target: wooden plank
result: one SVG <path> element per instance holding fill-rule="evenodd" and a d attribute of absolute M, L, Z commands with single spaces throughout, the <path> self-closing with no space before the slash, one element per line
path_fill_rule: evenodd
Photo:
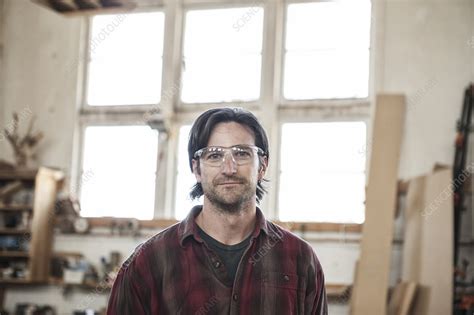
<path fill-rule="evenodd" d="M 453 286 L 453 218 L 452 183 L 452 169 L 444 169 L 426 177 L 425 201 L 423 209 L 421 214 L 422 218 L 421 225 L 421 245 L 419 253 L 420 263 L 420 267 L 418 273 L 420 287 L 414 309 L 414 314 L 418 315 L 439 314 L 451 314 L 451 310 Z"/>
<path fill-rule="evenodd" d="M 325 284 L 325 288 L 327 297 L 330 303 L 333 301 L 340 303 L 347 303 L 350 299 L 350 295 L 352 286 L 349 284 Z"/>
<path fill-rule="evenodd" d="M 12 285 L 21 284 L 19 285 L 28 284 L 35 284 L 30 279 L 26 279 L 8 278 L 0 278 L 0 285 Z"/>
<path fill-rule="evenodd" d="M 413 282 L 408 282 L 410 283 L 406 283 L 405 291 L 403 297 L 399 313 L 396 315 L 409 315 L 414 302 L 417 290 L 417 284 Z"/>
<path fill-rule="evenodd" d="M 416 283 L 412 282 L 399 282 L 395 287 L 392 293 L 388 306 L 387 315 L 408 315 L 411 307 L 413 303 L 417 287 Z"/>
<path fill-rule="evenodd" d="M 33 169 L 28 169 L 24 170 L 0 170 L 0 180 L 21 180 L 34 181 L 37 173 L 37 170 Z"/>
<path fill-rule="evenodd" d="M 309 222 L 294 222 L 272 221 L 274 223 L 289 230 L 294 231 L 317 232 L 330 232 L 353 233 L 358 233 L 362 232 L 362 224 L 353 224 L 331 223 Z M 180 221 L 173 219 L 155 219 L 153 220 L 138 220 L 141 228 L 154 229 L 166 228 Z M 125 222 L 133 219 L 105 217 L 99 218 L 88 218 L 91 228 L 100 227 L 110 227 L 113 222 Z"/>
<path fill-rule="evenodd" d="M 50 264 L 53 236 L 54 214 L 54 209 L 57 193 L 63 181 L 64 177 L 62 172 L 45 168 L 40 168 L 36 177 L 34 206 L 33 217 L 31 228 L 32 236 L 30 246 L 30 256 L 31 258 L 29 262 L 30 278 L 33 281 L 47 281 L 49 277 Z"/>
<path fill-rule="evenodd" d="M 404 283 L 398 283 L 393 289 L 390 298 L 387 309 L 387 315 L 397 315 L 403 299 L 404 289 Z"/>
<path fill-rule="evenodd" d="M 0 200 L 5 201 L 9 200 L 11 197 L 19 191 L 23 189 L 23 183 L 20 181 L 16 181 L 9 183 L 4 186 L 0 188 Z"/>
<path fill-rule="evenodd" d="M 32 211 L 33 207 L 29 205 L 15 204 L 10 204 L 6 205 L 0 202 L 0 211 L 9 212 L 17 212 Z"/>
<path fill-rule="evenodd" d="M 425 184 L 426 180 L 426 176 L 421 176 L 410 180 L 408 188 L 406 203 L 404 214 L 404 245 L 402 251 L 402 281 L 410 281 L 419 282 L 420 262 L 420 258 L 419 256 L 421 244 L 421 224 L 423 219 L 421 215 L 424 205 Z"/>
<path fill-rule="evenodd" d="M 7 251 L 3 250 L 1 251 L 0 252 L 0 257 L 11 258 L 27 258 L 29 257 L 29 253 L 24 251 Z"/>
<path fill-rule="evenodd" d="M 391 254 L 398 180 L 398 169 L 404 122 L 405 104 L 405 98 L 401 95 L 379 95 L 374 108 L 372 131 L 372 148 L 369 171 L 366 201 L 366 216 L 362 233 L 361 254 L 356 274 L 357 282 L 354 283 L 354 296 L 352 314 L 357 315 L 377 315 L 386 314 L 387 304 L 386 306 Z"/>
<path fill-rule="evenodd" d="M 108 7 L 93 9 L 86 9 L 73 11 L 63 12 L 62 14 L 68 17 L 87 16 L 101 15 L 110 14 L 127 14 L 139 12 L 136 4 L 129 4 L 118 7 Z M 146 10 L 141 11 L 145 12 Z"/>
<path fill-rule="evenodd" d="M 356 293 L 353 284 L 352 294 L 351 298 L 349 302 L 349 314 L 353 314 L 354 313 L 355 301 L 355 295 Z M 354 274 L 354 278 L 353 282 L 354 284 L 358 282 L 358 278 L 357 278 L 359 267 L 359 260 L 361 259 L 357 259 L 355 263 Z"/>
<path fill-rule="evenodd" d="M 60 251 L 56 251 L 52 253 L 52 256 L 57 257 L 66 258 L 70 257 L 79 258 L 83 258 L 84 256 L 84 254 L 80 252 L 76 252 Z"/>
<path fill-rule="evenodd" d="M 15 235 L 28 235 L 30 234 L 30 230 L 26 229 L 8 228 L 1 228 L 0 231 L 0 235 L 10 235 L 8 234 Z"/>
<path fill-rule="evenodd" d="M 130 13 L 139 7 L 135 1 L 107 1 L 104 6 L 100 6 L 97 1 L 85 0 L 81 0 L 76 2 L 72 0 L 55 0 L 51 2 L 50 0 L 30 0 L 33 2 L 43 7 L 66 16 L 74 17 L 77 16 L 89 16 L 101 14 L 117 14 L 124 13 L 122 14 Z"/>

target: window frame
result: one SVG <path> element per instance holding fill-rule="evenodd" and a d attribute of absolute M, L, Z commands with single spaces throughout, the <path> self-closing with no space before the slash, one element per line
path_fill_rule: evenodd
<path fill-rule="evenodd" d="M 159 11 L 164 13 L 164 33 L 161 95 L 160 104 L 107 106 L 91 106 L 86 104 L 92 16 L 86 19 L 83 28 L 83 58 L 80 62 L 78 89 L 78 118 L 75 125 L 72 176 L 71 185 L 78 188 L 78 196 L 80 189 L 84 133 L 86 127 L 97 124 L 119 124 L 123 125 L 140 122 L 145 125 L 142 115 L 159 107 L 159 112 L 152 117 L 168 126 L 168 137 L 159 137 L 158 155 L 165 154 L 155 183 L 156 187 L 154 221 L 172 219 L 175 211 L 178 137 L 177 133 L 183 125 L 190 124 L 202 111 L 216 107 L 234 105 L 243 107 L 254 112 L 261 121 L 268 134 L 270 143 L 270 162 L 266 177 L 270 179 L 269 192 L 263 199 L 261 207 L 268 219 L 278 220 L 279 160 L 281 145 L 281 126 L 287 122 L 365 121 L 369 135 L 370 104 L 375 99 L 375 49 L 374 16 L 379 9 L 374 2 L 371 6 L 371 23 L 370 34 L 368 98 L 334 99 L 288 100 L 283 97 L 283 86 L 285 54 L 286 19 L 289 4 L 323 2 L 327 0 L 276 0 L 272 1 L 260 0 L 185 0 L 180 4 L 173 1 L 154 6 L 135 10 L 131 13 L 154 12 Z M 181 102 L 181 84 L 185 22 L 186 13 L 193 10 L 257 7 L 263 7 L 263 34 L 260 85 L 260 96 L 258 100 L 248 102 L 194 103 Z M 169 98 L 165 95 L 173 88 L 173 93 Z M 338 227 L 338 223 L 328 223 Z"/>

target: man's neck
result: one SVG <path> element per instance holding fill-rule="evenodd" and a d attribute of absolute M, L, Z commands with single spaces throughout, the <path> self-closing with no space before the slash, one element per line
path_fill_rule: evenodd
<path fill-rule="evenodd" d="M 204 197 L 203 207 L 201 212 L 196 218 L 196 222 L 202 230 L 215 239 L 223 244 L 230 245 L 238 244 L 250 235 L 254 229 L 256 221 L 256 205 L 255 201 L 251 202 L 236 213 L 229 213 L 218 209 L 205 198 Z"/>

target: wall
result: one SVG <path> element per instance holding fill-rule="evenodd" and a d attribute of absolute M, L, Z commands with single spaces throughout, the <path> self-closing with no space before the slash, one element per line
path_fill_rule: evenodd
<path fill-rule="evenodd" d="M 383 90 L 390 92 L 404 92 L 408 98 L 408 111 L 406 119 L 405 132 L 400 169 L 400 177 L 405 178 L 413 177 L 430 171 L 435 163 L 452 164 L 454 153 L 455 125 L 460 113 L 464 90 L 470 81 L 474 81 L 473 56 L 474 46 L 472 42 L 473 0 L 451 1 L 429 1 L 386 1 L 386 11 L 383 80 Z"/>
<path fill-rule="evenodd" d="M 3 127 L 4 115 L 3 91 L 3 80 L 4 82 L 3 75 L 4 71 L 3 70 L 3 63 L 4 41 L 4 0 L 0 0 L 0 122 L 2 123 L 1 127 Z M 0 137 L 0 142 L 4 141 L 2 136 L 0 136 Z M 1 145 L 0 143 L 0 147 L 1 149 Z M 1 154 L 0 152 L 0 156 L 1 158 Z"/>
<path fill-rule="evenodd" d="M 400 170 L 400 177 L 409 178 L 429 171 L 435 162 L 452 163 L 455 120 L 459 115 L 462 99 L 462 91 L 469 81 L 474 81 L 474 0 L 456 1 L 389 1 L 376 1 L 378 8 L 374 23 L 379 29 L 375 51 L 377 60 L 375 72 L 377 92 L 401 92 L 406 94 L 409 101 Z M 76 95 L 77 63 L 79 56 L 81 36 L 81 18 L 66 18 L 39 7 L 26 0 L 4 0 L 4 20 L 2 26 L 5 46 L 2 60 L 0 54 L 0 68 L 3 78 L 3 103 L 0 97 L 0 121 L 4 127 L 11 123 L 11 112 L 29 109 L 37 116 L 37 127 L 45 132 L 46 138 L 40 147 L 39 163 L 63 168 L 69 171 L 71 165 L 73 128 L 76 117 Z M 8 290 L 6 297 L 6 307 L 12 310 L 16 302 L 27 301 L 42 303 L 54 301 L 60 314 L 70 314 L 72 310 L 85 301 L 96 309 L 105 305 L 106 298 L 105 294 L 93 295 L 78 291 L 64 298 L 60 288 L 51 286 L 45 288 Z M 325 270 L 327 281 L 333 283 L 348 283 L 352 281 L 354 263 L 359 254 L 358 244 L 334 243 L 312 241 Z M 80 251 L 98 265 L 100 256 L 107 256 L 111 250 L 118 250 L 126 257 L 141 239 L 100 237 L 57 236 L 54 246 L 58 249 Z M 400 271 L 400 246 L 395 246 L 392 261 L 391 282 L 395 283 Z M 329 314 L 348 314 L 348 305 L 331 305 Z M 0 158 L 11 158 L 10 152 L 4 141 L 0 141 Z"/>
<path fill-rule="evenodd" d="M 76 82 L 77 70 L 75 66 L 79 57 L 81 19 L 75 18 L 67 18 L 40 7 L 26 0 L 15 1 L 6 0 L 3 26 L 4 34 L 3 75 L 4 79 L 3 86 L 3 126 L 11 126 L 12 112 L 15 111 L 24 117 L 23 126 L 32 116 L 36 116 L 36 127 L 45 133 L 45 139 L 40 145 L 38 154 L 39 158 L 38 163 L 42 165 L 49 165 L 66 169 L 70 167 L 72 152 L 73 123 L 75 119 Z M 10 148 L 6 146 L 6 141 L 1 141 L 0 146 L 0 158 L 12 159 Z"/>

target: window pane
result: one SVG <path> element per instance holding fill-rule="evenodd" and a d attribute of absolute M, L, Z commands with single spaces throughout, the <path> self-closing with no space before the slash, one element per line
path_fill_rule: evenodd
<path fill-rule="evenodd" d="M 154 212 L 155 178 L 158 143 L 158 132 L 147 126 L 95 126 L 86 128 L 84 142 L 83 172 L 89 174 L 87 182 L 81 183 L 81 215 L 86 216 L 97 217 L 102 216 L 125 217 L 133 217 L 139 219 L 152 219 Z"/>
<path fill-rule="evenodd" d="M 189 124 L 180 128 L 179 138 L 177 176 L 176 184 L 175 207 L 175 219 L 181 220 L 185 218 L 193 206 L 198 204 L 202 204 L 202 199 L 191 201 L 189 194 L 191 188 L 196 182 L 195 176 L 191 171 L 189 165 L 187 148 L 188 142 L 188 138 L 191 127 Z"/>
<path fill-rule="evenodd" d="M 235 101 L 245 101 L 258 99 L 260 94 L 260 82 L 263 23 L 263 8 L 257 7 L 244 8 L 190 11 L 186 15 L 185 38 L 184 43 L 184 60 L 182 77 L 183 87 L 181 98 L 184 102 L 191 103 Z"/>
<path fill-rule="evenodd" d="M 286 37 L 285 47 L 286 51 L 284 73 L 284 98 L 289 99 L 321 99 L 344 98 L 363 98 L 368 96 L 369 70 L 370 20 L 371 12 L 370 1 L 364 0 L 357 1 L 346 1 L 294 4 L 288 6 Z"/>
<path fill-rule="evenodd" d="M 364 122 L 334 122 L 330 123 L 287 123 L 282 125 L 281 169 L 279 193 L 279 209 L 280 219 L 286 221 L 307 221 L 353 223 L 362 223 L 364 219 L 365 179 L 365 162 L 366 126 Z"/>
<path fill-rule="evenodd" d="M 148 13 L 111 15 L 100 15 L 93 18 L 91 30 L 90 55 L 87 102 L 93 106 L 158 104 L 161 96 L 162 60 L 164 28 L 164 14 L 160 12 Z"/>

